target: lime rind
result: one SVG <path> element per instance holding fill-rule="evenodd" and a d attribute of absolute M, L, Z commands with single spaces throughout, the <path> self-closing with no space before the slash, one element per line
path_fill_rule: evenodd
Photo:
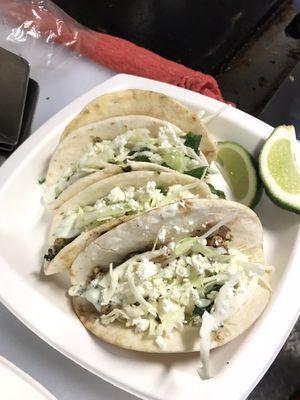
<path fill-rule="evenodd" d="M 295 194 L 289 193 L 281 188 L 281 186 L 279 185 L 271 174 L 268 167 L 268 156 L 272 145 L 279 140 L 283 139 L 287 139 L 291 144 L 291 149 L 296 142 L 296 137 L 294 127 L 290 126 L 283 125 L 274 129 L 274 130 L 268 138 L 265 143 L 260 153 L 259 158 L 259 173 L 264 185 L 267 194 L 274 203 L 280 207 L 293 212 L 300 214 L 300 192 Z"/>
<path fill-rule="evenodd" d="M 246 196 L 242 199 L 237 200 L 247 206 L 253 209 L 259 202 L 261 198 L 263 190 L 263 186 L 259 176 L 258 169 L 256 162 L 252 155 L 242 146 L 234 142 L 227 141 L 218 142 L 218 150 L 220 149 L 229 148 L 239 154 L 245 163 L 247 169 L 249 182 L 248 186 L 248 190 Z M 226 171 L 223 170 L 223 174 L 226 181 Z M 222 166 L 217 162 L 221 170 Z"/>

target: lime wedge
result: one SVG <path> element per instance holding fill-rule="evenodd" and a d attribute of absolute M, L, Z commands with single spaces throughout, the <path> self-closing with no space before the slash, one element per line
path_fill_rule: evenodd
<path fill-rule="evenodd" d="M 262 192 L 262 185 L 258 173 L 255 161 L 249 152 L 240 145 L 234 142 L 225 141 L 227 142 L 219 142 L 217 145 L 217 159 L 216 161 L 221 173 L 231 189 L 235 200 L 249 207 L 254 208 L 260 200 Z"/>
<path fill-rule="evenodd" d="M 276 127 L 263 146 L 259 156 L 259 172 L 267 193 L 273 202 L 282 208 L 295 212 L 300 214 L 300 148 L 296 138 L 295 131 L 293 126 L 283 126 Z"/>

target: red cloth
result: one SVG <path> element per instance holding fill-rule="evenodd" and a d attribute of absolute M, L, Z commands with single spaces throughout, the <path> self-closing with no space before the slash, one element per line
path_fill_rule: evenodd
<path fill-rule="evenodd" d="M 214 78 L 210 76 L 186 67 L 182 65 L 166 59 L 152 52 L 123 39 L 86 29 L 64 13 L 51 2 L 34 0 L 24 1 L 0 0 L 1 11 L 5 9 L 9 10 L 8 16 L 13 23 L 17 23 L 23 29 L 40 35 L 47 39 L 64 45 L 71 49 L 76 51 L 100 64 L 117 72 L 126 73 L 146 77 L 189 89 L 219 100 L 223 101 L 222 95 Z"/>

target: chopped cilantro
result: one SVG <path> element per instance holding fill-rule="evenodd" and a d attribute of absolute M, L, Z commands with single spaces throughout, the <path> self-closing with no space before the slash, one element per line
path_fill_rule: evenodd
<path fill-rule="evenodd" d="M 192 170 L 186 171 L 184 173 L 191 176 L 195 177 L 199 179 L 203 178 L 204 175 L 207 169 L 207 168 L 205 165 L 204 167 L 200 167 Z"/>
<path fill-rule="evenodd" d="M 223 191 L 216 189 L 215 188 L 212 184 L 208 183 L 208 185 L 210 189 L 211 193 L 216 195 L 220 198 L 222 199 L 226 199 L 225 193 Z"/>
<path fill-rule="evenodd" d="M 185 137 L 184 145 L 191 148 L 199 155 L 199 148 L 201 140 L 202 135 L 191 133 L 193 132 L 188 132 Z"/>
<path fill-rule="evenodd" d="M 202 316 L 205 311 L 210 312 L 212 307 L 213 303 L 209 304 L 209 305 L 205 307 L 201 307 L 195 306 L 192 314 L 193 317 L 198 316 L 202 317 Z"/>
<path fill-rule="evenodd" d="M 131 150 L 128 154 L 128 156 L 131 156 L 137 153 L 143 152 L 145 151 L 149 151 L 151 150 L 147 147 L 143 147 L 138 150 Z"/>
<path fill-rule="evenodd" d="M 43 177 L 41 178 L 39 178 L 38 181 L 39 184 L 41 185 L 47 180 Z"/>
<path fill-rule="evenodd" d="M 151 162 L 149 158 L 147 156 L 143 155 L 140 155 L 136 156 L 134 159 L 133 157 L 133 161 L 146 162 Z"/>
<path fill-rule="evenodd" d="M 157 184 L 157 189 L 158 189 L 165 195 L 167 194 L 168 190 L 166 187 L 161 184 Z"/>

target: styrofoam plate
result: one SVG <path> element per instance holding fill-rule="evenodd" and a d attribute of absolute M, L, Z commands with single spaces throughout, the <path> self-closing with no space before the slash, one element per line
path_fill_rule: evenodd
<path fill-rule="evenodd" d="M 276 267 L 273 277 L 273 292 L 270 303 L 261 318 L 246 332 L 234 341 L 212 352 L 211 361 L 214 378 L 201 382 L 196 372 L 199 361 L 198 354 L 153 355 L 123 350 L 100 341 L 87 332 L 73 313 L 65 293 L 68 284 L 62 277 L 42 278 L 39 274 L 48 226 L 50 220 L 41 203 L 41 189 L 36 180 L 44 173 L 51 154 L 65 125 L 91 100 L 102 93 L 131 88 L 138 88 L 157 91 L 171 96 L 195 110 L 205 110 L 209 115 L 225 105 L 217 101 L 190 91 L 170 85 L 127 75 L 117 75 L 77 99 L 47 122 L 16 151 L 0 169 L 0 297 L 2 302 L 28 327 L 56 349 L 88 370 L 117 386 L 144 399 L 190 399 L 194 398 L 232 400 L 244 399 L 266 371 L 285 341 L 300 312 L 299 283 L 299 218 L 293 214 L 281 210 L 264 197 L 256 211 L 263 222 L 266 261 Z M 250 152 L 255 152 L 263 139 L 272 131 L 271 127 L 253 117 L 233 108 L 229 108 L 207 125 L 210 131 L 217 139 L 234 140 L 246 147 Z"/>

